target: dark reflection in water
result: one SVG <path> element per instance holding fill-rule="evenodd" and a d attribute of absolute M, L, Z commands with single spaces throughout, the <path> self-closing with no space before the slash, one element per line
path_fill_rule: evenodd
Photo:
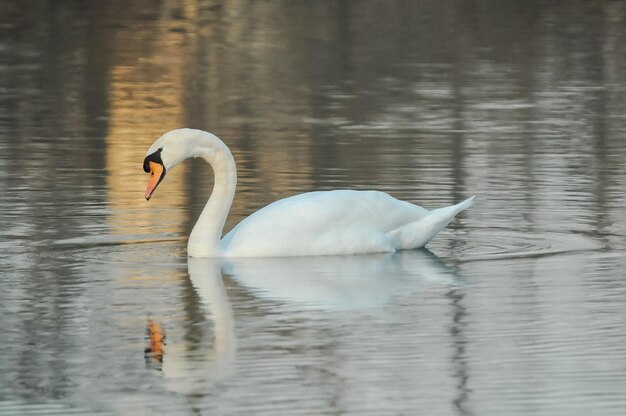
<path fill-rule="evenodd" d="M 0 414 L 91 412 L 136 413 L 293 413 L 428 414 L 624 414 L 626 285 L 623 278 L 626 225 L 626 2 L 622 1 L 390 1 L 258 2 L 184 1 L 96 2 L 7 0 L 0 5 L 0 310 L 4 344 L 0 358 Z M 320 263 L 278 263 L 257 267 L 233 264 L 198 282 L 188 275 L 184 240 L 210 193 L 211 171 L 200 161 L 191 161 L 170 173 L 151 202 L 142 199 L 146 179 L 140 165 L 146 149 L 161 132 L 182 126 L 212 130 L 231 147 L 239 168 L 239 187 L 226 228 L 276 198 L 316 189 L 376 188 L 432 209 L 477 194 L 477 203 L 431 243 L 436 268 L 412 258 L 414 268 L 384 268 L 389 261 L 367 256 L 348 267 L 331 261 Z M 146 367 L 143 355 L 146 316 L 160 323 L 169 336 L 161 372 Z M 325 275 L 338 276 L 334 291 L 322 292 Z M 353 283 L 349 269 L 360 268 L 365 279 Z M 221 327 L 219 317 L 230 314 L 233 322 Z M 463 277 L 441 281 L 440 271 Z M 336 308 L 344 299 L 353 299 L 352 307 Z"/>

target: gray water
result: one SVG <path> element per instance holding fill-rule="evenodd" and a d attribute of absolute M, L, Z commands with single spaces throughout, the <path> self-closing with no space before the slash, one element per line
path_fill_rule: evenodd
<path fill-rule="evenodd" d="M 626 52 L 626 1 L 458 1 L 192 2 L 126 1 L 91 2 L 8 0 L 0 8 L 0 414 L 151 414 L 592 415 L 626 414 Z M 462 214 L 424 250 L 381 255 L 236 261 L 231 263 L 186 259 L 186 238 L 211 191 L 212 171 L 201 161 L 189 161 L 170 172 L 149 203 L 143 198 L 147 177 L 141 166 L 147 147 L 164 131 L 183 126 L 212 130 L 232 148 L 239 170 L 239 185 L 226 230 L 265 204 L 300 192 L 339 188 L 380 190 L 431 209 L 477 194 L 476 206 Z M 145 352 L 147 319 L 161 326 L 166 335 L 163 358 Z"/>

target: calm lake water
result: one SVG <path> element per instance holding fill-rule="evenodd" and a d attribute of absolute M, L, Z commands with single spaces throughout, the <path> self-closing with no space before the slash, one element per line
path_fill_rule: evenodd
<path fill-rule="evenodd" d="M 626 411 L 626 2 L 350 1 L 301 2 L 285 1 L 194 2 L 126 1 L 89 2 L 8 0 L 0 9 L 0 414 L 241 415 L 351 414 L 360 415 L 624 415 Z M 477 194 L 476 205 L 460 216 L 425 249 L 388 255 L 253 260 L 228 262 L 186 259 L 186 238 L 211 191 L 212 171 L 203 161 L 188 161 L 170 173 L 149 203 L 143 198 L 147 177 L 141 166 L 147 148 L 163 131 L 184 126 L 213 131 L 231 147 L 240 171 L 238 189 L 226 229 L 269 202 L 301 192 L 336 188 L 378 189 L 431 209 Z M 148 318 L 167 334 L 163 358 L 145 353 Z"/>

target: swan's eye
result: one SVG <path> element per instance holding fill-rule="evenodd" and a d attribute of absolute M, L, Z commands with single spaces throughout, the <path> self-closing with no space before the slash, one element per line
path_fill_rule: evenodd
<path fill-rule="evenodd" d="M 163 149 L 162 147 L 156 151 L 149 155 L 145 157 L 143 164 L 143 168 L 146 173 L 150 173 L 150 162 L 156 162 L 162 165 L 163 165 L 163 162 L 161 158 L 161 153 Z"/>

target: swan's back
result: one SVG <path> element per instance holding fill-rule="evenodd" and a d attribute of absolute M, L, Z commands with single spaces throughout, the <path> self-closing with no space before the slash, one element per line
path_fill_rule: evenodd
<path fill-rule="evenodd" d="M 393 251 L 394 249 L 386 233 L 412 222 L 417 221 L 427 215 L 429 211 L 416 205 L 398 200 L 383 192 L 374 191 L 336 190 L 305 193 L 277 201 L 265 207 L 246 218 L 224 237 L 221 244 L 223 255 L 231 257 L 239 257 L 348 254 Z"/>

